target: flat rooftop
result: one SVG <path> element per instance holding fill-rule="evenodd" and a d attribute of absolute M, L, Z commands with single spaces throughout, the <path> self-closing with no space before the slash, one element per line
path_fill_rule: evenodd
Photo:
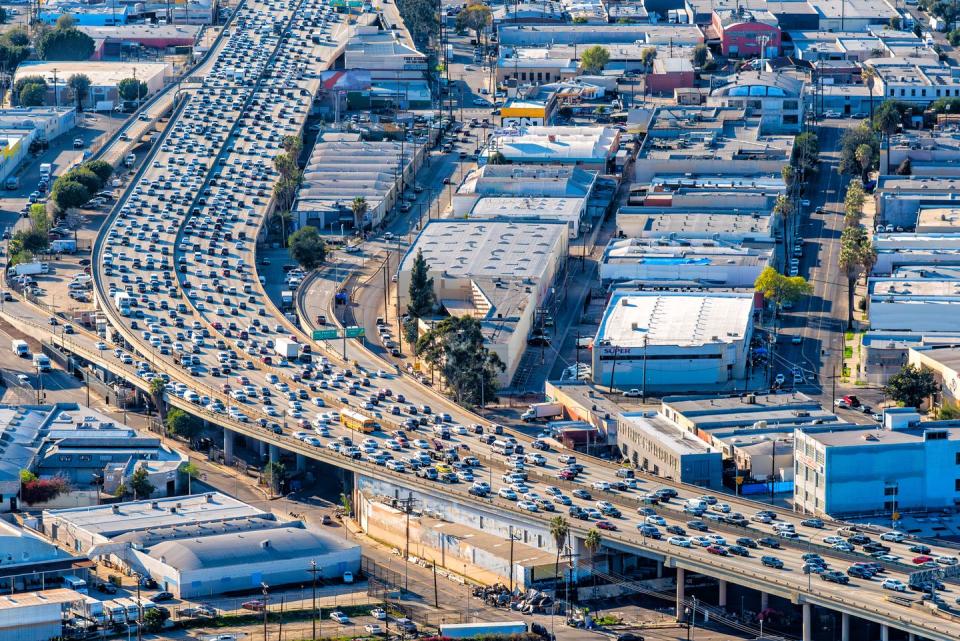
<path fill-rule="evenodd" d="M 772 256 L 772 248 L 758 249 L 722 243 L 707 239 L 699 239 L 678 241 L 677 239 L 644 237 L 644 238 L 613 238 L 604 251 L 603 262 L 616 264 L 623 263 L 681 267 L 697 265 L 706 266 L 743 266 L 767 264 Z"/>
<path fill-rule="evenodd" d="M 899 192 L 903 191 L 910 192 L 916 191 L 923 193 L 941 192 L 954 193 L 960 192 L 960 177 L 950 176 L 913 176 L 883 175 L 878 178 L 877 192 L 894 191 Z"/>
<path fill-rule="evenodd" d="M 960 371 L 960 340 L 956 343 L 951 345 L 936 345 L 914 346 L 912 348 L 924 357 L 941 364 L 944 367 L 956 371 Z"/>
<path fill-rule="evenodd" d="M 921 207 L 918 212 L 917 221 L 917 228 L 936 228 L 943 231 L 956 229 L 960 231 L 960 207 Z"/>
<path fill-rule="evenodd" d="M 92 86 L 115 86 L 123 79 L 135 77 L 146 80 L 160 75 L 169 75 L 173 72 L 171 65 L 164 63 L 147 62 L 93 61 L 25 61 L 19 65 L 15 73 L 14 80 L 27 76 L 43 76 L 52 88 L 55 72 L 60 82 L 74 74 L 83 74 L 89 77 Z"/>
<path fill-rule="evenodd" d="M 886 23 L 891 18 L 899 15 L 891 5 L 881 0 L 808 0 L 808 4 L 812 7 L 821 18 L 832 19 L 839 19 L 842 15 L 845 19 L 856 20 L 868 20 L 874 23 Z"/>
<path fill-rule="evenodd" d="M 77 25 L 77 29 L 94 39 L 117 40 L 131 39 L 142 40 L 156 39 L 161 40 L 195 40 L 200 30 L 200 25 L 176 24 L 159 25 L 150 23 L 151 24 L 122 24 L 110 26 Z"/>
<path fill-rule="evenodd" d="M 701 429 L 715 429 L 733 427 L 740 425 L 753 425 L 760 421 L 766 421 L 771 428 L 778 423 L 809 423 L 815 420 L 836 421 L 836 416 L 823 409 L 820 404 L 804 394 L 797 392 L 785 394 L 746 394 L 728 397 L 708 396 L 679 396 L 662 398 L 662 412 L 669 416 L 677 415 Z"/>
<path fill-rule="evenodd" d="M 897 278 L 870 278 L 869 285 L 871 299 L 877 302 L 907 302 L 926 299 L 936 302 L 942 299 L 944 303 L 957 301 L 951 300 L 960 297 L 960 281 L 949 279 L 921 278 L 917 279 Z"/>
<path fill-rule="evenodd" d="M 621 413 L 622 420 L 630 423 L 633 428 L 643 433 L 676 455 L 706 454 L 718 451 L 687 431 L 681 429 L 674 423 L 659 413 L 648 416 L 648 413 L 639 412 L 637 413 Z"/>
<path fill-rule="evenodd" d="M 567 235 L 567 225 L 545 221 L 516 223 L 509 221 L 434 220 L 425 225 L 401 263 L 400 271 L 409 271 L 418 252 L 422 251 L 431 272 L 452 277 L 481 277 L 512 280 L 541 277 L 548 271 L 549 263 L 554 257 L 554 249 Z"/>
<path fill-rule="evenodd" d="M 10 611 L 25 608 L 56 604 L 62 604 L 83 601 L 86 596 L 74 590 L 63 588 L 57 588 L 34 592 L 30 592 L 0 595 L 0 611 Z"/>
<path fill-rule="evenodd" d="M 486 164 L 469 172 L 456 194 L 481 194 L 491 196 L 508 196 L 513 194 L 527 196 L 545 196 L 584 197 L 588 196 L 597 178 L 597 172 L 583 169 L 569 165 L 551 165 L 547 164 L 527 165 L 513 165 L 509 164 L 497 165 Z"/>
<path fill-rule="evenodd" d="M 659 235 L 668 236 L 673 233 L 681 237 L 686 234 L 707 235 L 720 234 L 724 236 L 772 236 L 770 211 L 754 212 L 735 210 L 701 210 L 627 206 L 621 208 L 617 215 L 619 221 L 621 217 L 638 217 L 642 219 L 641 225 L 645 235 Z"/>
<path fill-rule="evenodd" d="M 754 297 L 750 294 L 708 294 L 677 292 L 617 292 L 611 297 L 597 333 L 597 342 L 608 341 L 615 347 L 670 346 L 691 347 L 744 340 L 752 319 Z"/>
<path fill-rule="evenodd" d="M 508 218 L 532 218 L 565 221 L 578 221 L 585 205 L 585 198 L 524 197 L 481 197 L 475 205 L 469 216 L 487 218 L 501 217 Z"/>
<path fill-rule="evenodd" d="M 112 505 L 62 509 L 45 511 L 43 519 L 56 518 L 72 524 L 79 529 L 98 534 L 109 538 L 132 531 L 191 524 L 267 514 L 261 510 L 218 492 L 204 494 L 128 502 Z"/>
<path fill-rule="evenodd" d="M 642 159 L 663 160 L 714 159 L 743 160 L 789 160 L 793 145 L 793 136 L 761 135 L 759 119 L 747 119 L 742 109 L 715 107 L 660 107 L 650 124 L 647 137 L 638 155 L 638 161 Z"/>
<path fill-rule="evenodd" d="M 590 161 L 604 160 L 612 156 L 616 150 L 620 132 L 614 128 L 598 126 L 531 126 L 508 130 L 502 130 L 490 137 L 490 144 L 508 159 L 517 161 L 555 158 L 559 162 Z"/>
<path fill-rule="evenodd" d="M 880 428 L 850 429 L 840 429 L 833 431 L 819 431 L 811 433 L 807 433 L 807 437 L 827 447 L 893 446 L 919 444 L 925 441 L 925 433 L 929 431 L 944 432 L 947 440 L 960 440 L 960 422 L 944 422 L 938 421 L 936 426 L 917 429 L 899 429 L 893 430 Z"/>

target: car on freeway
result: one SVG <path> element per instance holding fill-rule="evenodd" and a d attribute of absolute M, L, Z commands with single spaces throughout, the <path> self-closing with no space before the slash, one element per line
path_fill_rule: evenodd
<path fill-rule="evenodd" d="M 782 569 L 784 565 L 783 561 L 776 557 L 768 555 L 761 556 L 761 561 L 762 565 L 773 568 L 778 569 Z"/>
<path fill-rule="evenodd" d="M 692 546 L 690 539 L 686 537 L 682 536 L 670 536 L 667 541 L 670 544 L 675 546 L 688 548 Z"/>
<path fill-rule="evenodd" d="M 830 571 L 823 572 L 818 576 L 824 581 L 845 585 L 849 583 L 850 577 L 843 573 L 837 570 L 832 570 Z"/>

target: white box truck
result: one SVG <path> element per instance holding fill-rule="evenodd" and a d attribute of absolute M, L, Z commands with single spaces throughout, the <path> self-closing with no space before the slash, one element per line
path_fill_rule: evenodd
<path fill-rule="evenodd" d="M 32 357 L 33 363 L 36 368 L 41 372 L 49 372 L 51 369 L 51 362 L 48 356 L 40 353 L 34 353 Z"/>
<path fill-rule="evenodd" d="M 275 348 L 276 353 L 282 357 L 289 359 L 294 359 L 299 355 L 300 345 L 297 341 L 284 338 L 276 339 Z"/>
<path fill-rule="evenodd" d="M 520 416 L 523 421 L 528 422 L 543 418 L 558 417 L 562 416 L 563 412 L 563 404 L 555 402 L 545 402 L 530 405 L 528 410 Z"/>
<path fill-rule="evenodd" d="M 27 263 L 21 263 L 16 265 L 12 268 L 15 275 L 19 276 L 41 274 L 45 274 L 49 273 L 49 266 L 47 263 L 35 262 L 31 262 Z"/>
<path fill-rule="evenodd" d="M 26 341 L 18 339 L 14 339 L 12 342 L 12 350 L 17 356 L 22 358 L 26 358 L 30 356 L 30 352 L 29 347 Z"/>
<path fill-rule="evenodd" d="M 130 310 L 132 297 L 128 292 L 122 291 L 124 292 L 117 292 L 114 296 L 114 303 L 121 316 L 127 316 L 130 314 Z"/>
<path fill-rule="evenodd" d="M 77 592 L 85 595 L 88 594 L 88 586 L 86 580 L 83 579 L 74 575 L 68 575 L 63 577 L 63 587 L 74 590 Z M 33 357 L 36 358 L 37 354 Z"/>
<path fill-rule="evenodd" d="M 41 179 L 48 180 L 52 178 L 52 163 L 40 163 L 40 173 Z"/>

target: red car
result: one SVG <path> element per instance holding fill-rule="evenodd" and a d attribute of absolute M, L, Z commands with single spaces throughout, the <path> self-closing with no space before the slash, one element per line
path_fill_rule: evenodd
<path fill-rule="evenodd" d="M 616 531 L 618 526 L 608 521 L 603 520 L 597 522 L 596 525 L 597 528 L 603 530 Z"/>
<path fill-rule="evenodd" d="M 912 562 L 917 565 L 921 565 L 933 561 L 932 557 L 925 555 L 921 555 L 912 559 Z"/>
<path fill-rule="evenodd" d="M 727 549 L 724 547 L 716 545 L 711 545 L 706 548 L 706 551 L 709 553 L 722 556 L 728 556 L 729 553 Z"/>
<path fill-rule="evenodd" d="M 251 600 L 253 601 L 244 602 L 241 606 L 243 609 L 255 611 L 260 611 L 264 610 L 265 606 L 263 600 Z"/>
<path fill-rule="evenodd" d="M 563 470 L 557 474 L 557 478 L 561 480 L 575 480 L 577 475 L 567 470 Z"/>

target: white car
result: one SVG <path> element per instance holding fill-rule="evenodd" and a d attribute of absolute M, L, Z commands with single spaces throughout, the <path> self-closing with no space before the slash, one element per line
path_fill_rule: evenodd
<path fill-rule="evenodd" d="M 592 489 L 600 491 L 609 491 L 611 487 L 609 483 L 604 481 L 596 481 L 591 484 Z"/>
<path fill-rule="evenodd" d="M 527 500 L 518 502 L 518 507 L 524 510 L 531 512 L 537 512 L 538 508 L 536 503 L 532 501 L 525 501 Z"/>
<path fill-rule="evenodd" d="M 517 500 L 517 493 L 513 489 L 504 487 L 498 490 L 498 497 L 508 500 L 515 501 Z"/>
<path fill-rule="evenodd" d="M 884 589 L 900 592 L 904 592 L 907 590 L 907 586 L 902 581 L 895 579 L 886 579 L 881 583 L 881 587 Z"/>
<path fill-rule="evenodd" d="M 340 611 L 334 611 L 328 616 L 333 620 L 341 624 L 349 624 L 350 620 L 348 616 L 344 613 Z"/>
<path fill-rule="evenodd" d="M 958 559 L 955 557 L 943 555 L 942 556 L 938 556 L 934 559 L 938 564 L 942 565 L 953 566 L 958 564 Z"/>
<path fill-rule="evenodd" d="M 667 526 L 666 520 L 662 516 L 656 515 L 650 515 L 645 518 L 645 524 L 649 525 L 662 526 Z"/>
<path fill-rule="evenodd" d="M 691 542 L 689 538 L 681 536 L 673 536 L 668 539 L 668 543 L 675 546 L 689 548 L 691 547 Z"/>
<path fill-rule="evenodd" d="M 897 542 L 901 542 L 905 540 L 907 535 L 905 533 L 897 531 L 890 531 L 884 533 L 880 535 L 880 539 L 884 541 Z"/>
<path fill-rule="evenodd" d="M 378 635 L 383 634 L 384 630 L 380 624 L 375 623 L 371 623 L 364 626 L 366 632 L 371 635 Z"/>
<path fill-rule="evenodd" d="M 382 608 L 373 608 L 370 613 L 375 619 L 380 620 L 387 620 L 387 615 L 386 611 Z"/>

